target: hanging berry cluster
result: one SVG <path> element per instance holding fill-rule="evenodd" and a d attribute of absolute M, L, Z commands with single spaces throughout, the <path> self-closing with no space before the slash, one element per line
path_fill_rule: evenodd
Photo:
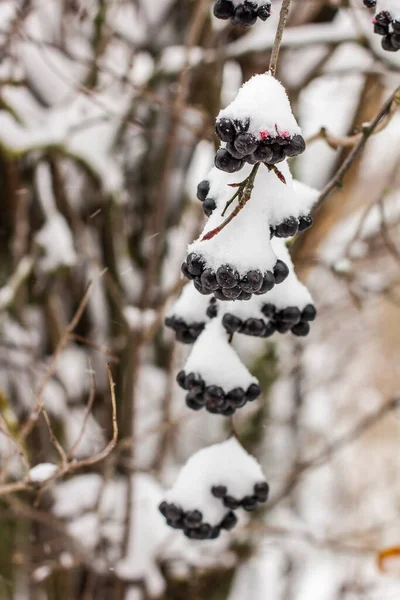
<path fill-rule="evenodd" d="M 216 0 L 213 11 L 215 16 L 220 19 L 226 20 L 230 19 L 233 24 L 239 26 L 246 27 L 254 25 L 258 18 L 265 21 L 271 16 L 271 4 L 270 0 Z"/>
<path fill-rule="evenodd" d="M 262 392 L 259 383 L 242 362 L 231 343 L 236 334 L 267 338 L 276 333 L 306 336 L 317 313 L 309 291 L 297 278 L 285 241 L 312 225 L 311 211 L 318 198 L 317 191 L 293 179 L 287 160 L 305 151 L 305 142 L 284 88 L 270 72 L 250 78 L 239 91 L 236 97 L 217 117 L 215 130 L 221 144 L 215 156 L 215 165 L 198 186 L 197 194 L 208 220 L 199 238 L 189 245 L 187 256 L 182 265 L 182 273 L 189 281 L 164 323 L 173 330 L 178 341 L 193 345 L 187 360 L 177 376 L 178 385 L 186 391 L 186 404 L 189 409 L 230 417 L 249 403 L 255 402 Z M 192 539 L 216 539 L 221 531 L 233 529 L 237 520 L 234 511 L 238 509 L 253 510 L 268 498 L 268 485 L 256 460 L 248 455 L 235 437 L 225 442 L 202 450 L 190 458 L 159 509 L 168 524 Z M 218 0 L 213 11 L 222 18 L 232 18 L 251 9 L 253 16 L 271 3 L 245 2 Z"/>
<path fill-rule="evenodd" d="M 382 36 L 382 48 L 387 51 L 392 52 L 397 52 L 400 48 L 400 4 L 398 0 L 363 0 L 364 5 L 368 8 L 375 8 L 376 10 L 375 17 L 373 18 L 374 32 L 378 35 Z"/>

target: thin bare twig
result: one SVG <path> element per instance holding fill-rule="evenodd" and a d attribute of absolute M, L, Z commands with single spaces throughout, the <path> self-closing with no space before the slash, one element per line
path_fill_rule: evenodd
<path fill-rule="evenodd" d="M 345 176 L 350 169 L 356 159 L 362 151 L 371 135 L 386 116 L 391 113 L 394 104 L 400 107 L 400 85 L 391 95 L 387 101 L 382 106 L 372 121 L 368 124 L 363 125 L 360 139 L 349 154 L 332 179 L 328 183 L 321 192 L 315 210 L 318 210 L 322 204 L 336 188 L 341 187 Z"/>
<path fill-rule="evenodd" d="M 289 13 L 290 8 L 291 0 L 283 0 L 281 9 L 279 22 L 277 31 L 273 47 L 269 66 L 269 70 L 272 76 L 275 76 L 283 34 L 287 21 Z"/>

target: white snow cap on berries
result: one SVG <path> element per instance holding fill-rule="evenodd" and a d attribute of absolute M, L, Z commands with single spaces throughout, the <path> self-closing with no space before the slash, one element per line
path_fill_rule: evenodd
<path fill-rule="evenodd" d="M 210 300 L 210 296 L 205 296 L 201 294 L 193 287 L 192 283 L 189 283 L 184 286 L 180 296 L 167 315 L 170 317 L 182 318 L 187 323 L 197 323 L 208 322 L 209 318 L 206 313 Z"/>
<path fill-rule="evenodd" d="M 302 310 L 309 304 L 313 304 L 312 296 L 306 286 L 300 282 L 296 275 L 289 251 L 283 239 L 273 238 L 272 245 L 278 257 L 286 263 L 289 268 L 289 274 L 285 280 L 278 286 L 276 286 L 269 292 L 262 297 L 262 304 L 271 303 L 279 310 L 294 306 Z"/>
<path fill-rule="evenodd" d="M 227 118 L 244 122 L 250 118 L 249 132 L 253 134 L 258 140 L 268 136 L 272 137 L 283 136 L 291 137 L 295 134 L 301 134 L 301 130 L 293 115 L 288 97 L 282 84 L 269 73 L 255 75 L 241 87 L 235 100 L 219 113 L 217 119 Z"/>
<path fill-rule="evenodd" d="M 266 481 L 262 470 L 256 459 L 245 451 L 236 438 L 232 437 L 226 441 L 210 446 L 199 451 L 192 456 L 183 467 L 174 486 L 166 495 L 166 501 L 177 505 L 185 511 L 200 510 L 203 515 L 203 521 L 212 525 L 216 525 L 220 523 L 225 515 L 229 511 L 223 504 L 221 500 L 214 497 L 211 492 L 213 486 L 226 486 L 229 494 L 239 499 L 253 493 L 254 484 Z"/>
<path fill-rule="evenodd" d="M 207 385 L 216 385 L 222 387 L 226 393 L 237 387 L 247 390 L 250 385 L 258 383 L 257 379 L 251 375 L 247 368 L 242 362 L 228 341 L 228 336 L 220 320 L 217 317 L 207 324 L 205 328 L 193 346 L 192 351 L 184 367 L 185 374 L 194 373 L 200 375 Z"/>
<path fill-rule="evenodd" d="M 376 15 L 383 11 L 387 11 L 391 14 L 394 19 L 400 19 L 400 4 L 399 0 L 378 0 L 376 7 Z"/>
<path fill-rule="evenodd" d="M 259 171 L 266 170 L 262 176 L 263 183 L 254 188 L 251 198 L 237 216 L 222 230 L 209 240 L 201 241 L 204 235 L 220 225 L 229 214 L 235 209 L 237 202 L 233 202 L 223 217 L 222 214 L 225 204 L 222 199 L 208 220 L 202 233 L 198 239 L 189 246 L 188 251 L 203 256 L 208 266 L 216 271 L 220 266 L 228 264 L 236 268 L 242 277 L 250 270 L 259 268 L 262 272 L 272 271 L 276 263 L 277 258 L 272 249 L 270 241 L 269 222 L 269 208 L 266 193 L 270 184 L 274 187 L 277 176 L 273 171 L 269 172 L 262 164 Z M 228 199 L 233 196 L 235 188 L 230 188 Z M 243 168 L 243 178 L 247 177 Z"/>

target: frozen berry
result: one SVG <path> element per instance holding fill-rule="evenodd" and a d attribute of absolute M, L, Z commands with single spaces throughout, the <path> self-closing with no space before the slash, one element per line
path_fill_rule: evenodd
<path fill-rule="evenodd" d="M 261 142 L 256 149 L 253 154 L 257 162 L 265 162 L 269 163 L 272 158 L 273 154 L 273 152 L 269 144 Z"/>
<path fill-rule="evenodd" d="M 217 498 L 219 499 L 223 499 L 227 493 L 227 488 L 224 486 L 221 485 L 217 486 L 213 486 L 211 490 L 212 495 Z"/>
<path fill-rule="evenodd" d="M 397 19 L 392 22 L 393 31 L 397 34 L 400 34 L 400 20 Z"/>
<path fill-rule="evenodd" d="M 381 45 L 382 43 L 382 48 L 386 51 L 392 52 L 396 52 L 397 50 L 395 46 L 393 45 L 392 41 L 392 37 L 389 35 L 388 35 L 382 38 L 382 40 Z"/>
<path fill-rule="evenodd" d="M 378 23 L 374 23 L 374 33 L 381 36 L 388 36 L 389 34 L 389 26 L 383 25 Z"/>
<path fill-rule="evenodd" d="M 238 331 L 239 331 L 240 327 L 241 327 L 242 323 L 241 319 L 229 313 L 228 313 L 223 316 L 222 322 L 224 326 L 228 333 L 234 333 Z"/>
<path fill-rule="evenodd" d="M 205 269 L 202 274 L 201 277 L 201 282 L 204 288 L 205 288 L 211 291 L 215 291 L 219 286 L 215 273 L 210 269 Z"/>
<path fill-rule="evenodd" d="M 262 335 L 263 338 L 267 338 L 272 336 L 275 332 L 276 331 L 276 327 L 274 323 L 271 320 L 270 322 L 266 324 Z"/>
<path fill-rule="evenodd" d="M 243 166 L 243 160 L 235 159 L 225 148 L 220 148 L 217 152 L 215 158 L 215 166 L 219 169 L 225 172 L 232 173 L 239 171 Z"/>
<path fill-rule="evenodd" d="M 245 325 L 243 329 L 243 333 L 250 336 L 254 336 L 258 337 L 261 336 L 264 330 L 264 321 L 261 319 L 250 318 L 246 320 Z"/>
<path fill-rule="evenodd" d="M 218 308 L 216 298 L 212 297 L 214 298 L 211 298 L 209 305 L 206 312 L 207 316 L 211 319 L 217 317 L 218 313 Z"/>
<path fill-rule="evenodd" d="M 236 130 L 238 134 L 247 132 L 249 130 L 250 124 L 250 118 L 247 118 L 243 119 L 235 119 L 234 123 L 235 125 Z"/>
<path fill-rule="evenodd" d="M 208 538 L 210 534 L 212 529 L 210 525 L 206 523 L 203 523 L 200 527 L 199 531 L 202 537 L 201 539 L 206 539 Z"/>
<path fill-rule="evenodd" d="M 168 504 L 167 502 L 163 501 L 159 506 L 158 508 L 161 514 L 165 517 L 167 516 L 167 512 Z"/>
<path fill-rule="evenodd" d="M 195 277 L 201 275 L 204 269 L 204 262 L 203 258 L 198 255 L 194 253 L 190 253 L 187 257 L 186 262 L 187 268 L 190 274 Z"/>
<path fill-rule="evenodd" d="M 229 495 L 226 495 L 223 500 L 224 505 L 232 510 L 236 510 L 240 505 L 240 502 L 233 497 Z"/>
<path fill-rule="evenodd" d="M 168 504 L 165 510 L 166 514 L 166 516 L 170 521 L 175 522 L 180 522 L 183 517 L 183 512 L 180 508 L 173 504 Z"/>
<path fill-rule="evenodd" d="M 215 404 L 216 405 L 222 405 L 225 399 L 225 395 L 223 389 L 218 386 L 212 385 L 207 387 L 204 396 L 207 403 L 211 402 Z"/>
<path fill-rule="evenodd" d="M 283 310 L 282 310 L 280 314 L 280 318 L 283 322 L 288 323 L 293 325 L 299 322 L 300 320 L 301 315 L 300 310 L 296 307 L 289 307 Z"/>
<path fill-rule="evenodd" d="M 237 523 L 238 520 L 235 514 L 231 511 L 224 518 L 220 525 L 221 528 L 225 530 L 229 531 L 234 528 Z"/>
<path fill-rule="evenodd" d="M 267 318 L 271 318 L 275 315 L 276 309 L 274 305 L 270 303 L 266 303 L 262 308 L 262 312 Z"/>
<path fill-rule="evenodd" d="M 376 6 L 377 0 L 363 0 L 364 5 L 368 8 L 374 8 Z"/>
<path fill-rule="evenodd" d="M 236 7 L 234 14 L 232 18 L 232 24 L 245 27 L 252 26 L 256 22 L 257 18 L 257 5 L 253 3 L 245 1 L 245 3 Z"/>
<path fill-rule="evenodd" d="M 233 142 L 236 135 L 236 130 L 234 124 L 231 119 L 225 118 L 223 117 L 217 120 L 215 129 L 218 136 L 223 142 Z"/>
<path fill-rule="evenodd" d="M 230 18 L 234 11 L 234 7 L 231 0 L 218 0 L 214 6 L 213 10 L 215 17 L 226 20 Z"/>
<path fill-rule="evenodd" d="M 216 203 L 214 199 L 212 198 L 206 198 L 206 199 L 203 203 L 203 210 L 206 216 L 210 217 L 213 211 L 214 211 L 216 207 Z"/>
<path fill-rule="evenodd" d="M 184 518 L 184 523 L 185 527 L 190 528 L 195 528 L 200 527 L 201 522 L 203 517 L 201 512 L 197 510 L 193 510 L 195 511 L 191 511 L 187 512 Z"/>
<path fill-rule="evenodd" d="M 218 538 L 220 533 L 220 528 L 217 526 L 212 528 L 211 527 L 211 531 L 208 537 L 208 539 L 212 540 Z"/>
<path fill-rule="evenodd" d="M 274 165 L 285 160 L 285 150 L 282 148 L 277 144 L 273 144 L 271 147 L 272 153 L 271 159 L 264 161 L 268 164 Z"/>
<path fill-rule="evenodd" d="M 255 400 L 260 396 L 261 392 L 260 386 L 257 384 L 251 384 L 247 390 L 246 393 L 246 397 L 249 402 L 251 402 Z"/>
<path fill-rule="evenodd" d="M 209 192 L 210 188 L 210 182 L 207 180 L 203 180 L 198 184 L 197 189 L 197 198 L 201 201 L 203 202 L 206 198 Z"/>
<path fill-rule="evenodd" d="M 304 139 L 300 134 L 296 134 L 290 140 L 288 145 L 284 147 L 284 152 L 287 157 L 293 157 L 298 155 L 304 152 L 306 148 L 306 144 Z"/>
<path fill-rule="evenodd" d="M 317 312 L 315 308 L 312 304 L 308 304 L 303 310 L 301 315 L 301 319 L 304 321 L 314 321 L 316 317 L 317 313 Z"/>
<path fill-rule="evenodd" d="M 229 404 L 235 408 L 238 408 L 242 406 L 246 403 L 245 395 L 245 391 L 243 390 L 244 389 L 239 387 L 232 390 L 227 394 L 227 398 L 229 402 Z"/>
<path fill-rule="evenodd" d="M 231 288 L 223 288 L 223 292 L 226 299 L 229 300 L 234 300 L 238 299 L 242 291 L 243 290 L 237 284 L 235 287 Z"/>
<path fill-rule="evenodd" d="M 182 371 L 179 371 L 176 377 L 177 382 L 179 385 L 181 387 L 186 390 L 188 389 L 187 385 L 186 384 L 186 376 L 185 371 L 181 370 Z"/>
<path fill-rule="evenodd" d="M 254 485 L 254 492 L 256 497 L 259 502 L 266 502 L 268 498 L 269 494 L 269 486 L 267 482 L 261 482 Z"/>
<path fill-rule="evenodd" d="M 293 237 L 297 233 L 298 227 L 298 220 L 293 217 L 289 217 L 281 223 L 275 227 L 275 236 L 280 238 Z"/>
<path fill-rule="evenodd" d="M 294 326 L 291 330 L 294 335 L 299 336 L 306 336 L 309 334 L 310 330 L 310 326 L 308 322 L 305 322 L 301 321 L 301 322 Z"/>
<path fill-rule="evenodd" d="M 234 144 L 236 151 L 242 156 L 246 156 L 252 154 L 257 148 L 258 142 L 254 135 L 250 133 L 239 133 L 236 137 Z"/>
<path fill-rule="evenodd" d="M 265 21 L 270 17 L 271 13 L 271 1 L 260 6 L 259 7 L 257 13 L 258 16 L 261 20 Z"/>
<path fill-rule="evenodd" d="M 247 301 L 251 299 L 252 294 L 244 291 L 242 289 L 242 291 L 239 297 L 238 296 L 238 300 L 245 301 Z"/>
<path fill-rule="evenodd" d="M 299 217 L 298 228 L 299 232 L 300 232 L 304 231 L 312 226 L 313 222 L 313 218 L 309 215 L 304 215 Z"/>
<path fill-rule="evenodd" d="M 198 411 L 202 409 L 204 405 L 202 401 L 203 397 L 194 392 L 189 392 L 186 397 L 186 403 L 187 407 L 191 409 L 191 410 Z"/>
<path fill-rule="evenodd" d="M 375 17 L 375 23 L 377 23 L 384 26 L 389 26 L 393 19 L 391 13 L 388 11 L 380 11 Z"/>
<path fill-rule="evenodd" d="M 226 150 L 228 151 L 230 155 L 239 160 L 243 160 L 244 159 L 244 155 L 237 150 L 235 146 L 234 142 L 228 142 L 226 146 Z"/>
<path fill-rule="evenodd" d="M 192 280 L 194 279 L 194 276 L 190 273 L 186 262 L 183 262 L 181 266 L 181 270 L 183 274 L 187 279 Z"/>
<path fill-rule="evenodd" d="M 224 416 L 230 417 L 231 416 L 235 413 L 236 409 L 235 408 L 231 406 L 227 406 L 227 407 L 223 409 L 221 414 Z"/>
<path fill-rule="evenodd" d="M 218 268 L 216 275 L 217 280 L 220 286 L 227 289 L 234 288 L 237 284 L 239 280 L 239 273 L 228 265 L 225 265 Z"/>
<path fill-rule="evenodd" d="M 400 32 L 399 34 L 393 33 L 391 36 L 391 41 L 392 45 L 396 50 L 400 50 Z"/>
<path fill-rule="evenodd" d="M 254 293 L 259 291 L 263 283 L 263 275 L 260 270 L 252 270 L 248 272 L 242 278 L 239 284 L 242 290 L 246 291 L 244 292 Z"/>
<path fill-rule="evenodd" d="M 246 496 L 242 501 L 242 507 L 247 511 L 252 511 L 256 509 L 258 504 L 258 499 L 254 496 Z"/>
<path fill-rule="evenodd" d="M 283 282 L 286 278 L 288 276 L 289 272 L 288 266 L 282 260 L 278 260 L 274 268 L 273 275 L 274 275 L 275 283 L 279 284 Z"/>
<path fill-rule="evenodd" d="M 269 291 L 274 287 L 275 283 L 275 279 L 274 274 L 268 271 L 264 273 L 262 286 L 261 287 L 256 293 L 259 295 L 264 294 Z"/>

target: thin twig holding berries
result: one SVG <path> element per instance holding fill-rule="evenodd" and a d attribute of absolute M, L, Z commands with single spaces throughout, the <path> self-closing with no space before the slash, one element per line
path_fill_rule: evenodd
<path fill-rule="evenodd" d="M 238 204 L 229 216 L 225 220 L 222 224 L 212 230 L 204 235 L 201 240 L 202 241 L 210 240 L 229 224 L 239 213 L 250 199 L 254 186 L 254 181 L 261 163 L 257 163 L 253 168 L 249 176 L 244 180 L 235 194 L 227 203 L 222 214 L 223 216 L 227 209 L 237 196 L 238 198 Z"/>

